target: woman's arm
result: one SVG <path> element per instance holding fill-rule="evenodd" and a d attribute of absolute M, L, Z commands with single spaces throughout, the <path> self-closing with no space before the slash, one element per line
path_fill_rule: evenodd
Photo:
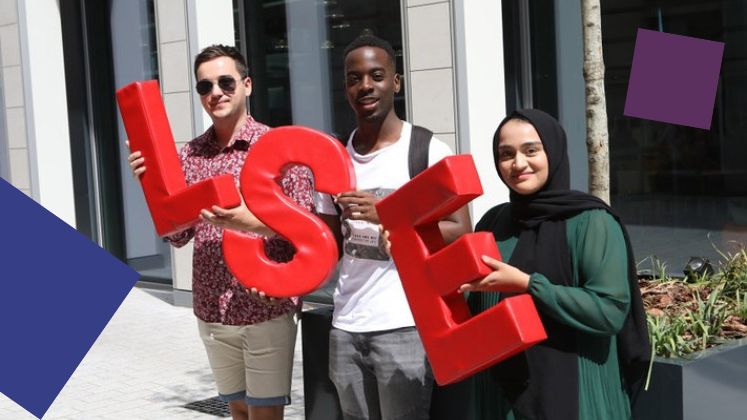
<path fill-rule="evenodd" d="M 568 223 L 572 264 L 576 269 L 579 283 L 577 287 L 552 284 L 545 276 L 535 273 L 530 276 L 528 290 L 542 312 L 569 326 L 590 334 L 607 336 L 616 334 L 622 326 L 629 308 L 630 296 L 626 247 L 621 227 L 605 210 L 593 210 L 581 214 L 575 224 Z"/>

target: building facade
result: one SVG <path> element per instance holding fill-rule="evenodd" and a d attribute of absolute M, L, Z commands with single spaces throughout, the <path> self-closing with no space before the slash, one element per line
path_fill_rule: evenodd
<path fill-rule="evenodd" d="M 391 41 L 397 52 L 398 70 L 403 76 L 403 92 L 397 97 L 396 108 L 401 117 L 432 130 L 458 152 L 473 154 L 486 193 L 470 205 L 474 222 L 492 205 L 508 200 L 508 194 L 495 173 L 490 142 L 497 124 L 507 112 L 520 107 L 539 107 L 558 117 L 568 131 L 573 189 L 586 189 L 585 123 L 581 11 L 579 2 L 463 0 L 111 0 L 0 0 L 0 176 L 140 272 L 143 280 L 173 287 L 176 302 L 188 304 L 191 285 L 191 248 L 172 249 L 155 235 L 138 183 L 130 175 L 126 161 L 125 134 L 114 98 L 114 90 L 136 80 L 158 79 L 176 142 L 181 145 L 202 132 L 211 124 L 195 93 L 191 62 L 200 49 L 213 43 L 236 44 L 247 56 L 254 87 L 249 107 L 257 119 L 272 125 L 302 124 L 343 137 L 353 128 L 354 120 L 343 95 L 342 50 L 357 34 L 368 31 Z M 747 1 L 659 1 L 655 2 L 610 0 L 602 4 L 609 128 L 612 201 L 630 227 L 638 261 L 652 254 L 662 259 L 676 275 L 689 256 L 719 257 L 713 247 L 726 250 L 731 242 L 747 240 L 747 141 Z M 636 31 L 640 27 L 726 42 L 712 130 L 697 130 L 622 116 Z"/>

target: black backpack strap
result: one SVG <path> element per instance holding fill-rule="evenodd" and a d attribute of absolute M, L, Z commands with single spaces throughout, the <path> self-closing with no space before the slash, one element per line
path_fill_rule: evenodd
<path fill-rule="evenodd" d="M 423 127 L 413 125 L 412 130 L 408 155 L 408 160 L 409 174 L 411 179 L 413 178 L 428 167 L 429 153 L 429 148 L 430 142 L 433 136 L 433 132 Z"/>

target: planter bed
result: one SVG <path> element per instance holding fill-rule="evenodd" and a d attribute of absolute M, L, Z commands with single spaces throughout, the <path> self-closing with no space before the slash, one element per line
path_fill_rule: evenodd
<path fill-rule="evenodd" d="M 674 419 L 693 420 L 747 419 L 747 338 L 736 340 L 696 353 L 687 358 L 665 358 L 657 357 L 654 363 L 649 390 L 641 392 L 633 407 L 633 415 L 635 419 L 676 420 Z"/>

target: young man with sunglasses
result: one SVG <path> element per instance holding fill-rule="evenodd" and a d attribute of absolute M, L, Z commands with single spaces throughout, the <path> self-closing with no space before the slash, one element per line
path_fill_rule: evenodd
<path fill-rule="evenodd" d="M 194 238 L 193 271 L 193 304 L 198 326 L 221 398 L 228 401 L 233 419 L 278 420 L 283 418 L 284 405 L 289 403 L 292 367 L 299 306 L 299 299 L 271 299 L 255 289 L 247 290 L 230 274 L 223 259 L 221 241 L 224 228 L 266 236 L 265 246 L 268 256 L 277 261 L 289 261 L 295 251 L 290 243 L 275 234 L 252 214 L 243 203 L 234 209 L 214 208 L 202 211 L 202 223 L 167 238 L 174 245 L 180 248 Z M 196 87 L 203 107 L 214 123 L 205 133 L 191 141 L 180 150 L 180 158 L 188 185 L 225 173 L 232 173 L 237 183 L 248 152 L 260 136 L 269 130 L 267 126 L 256 121 L 248 113 L 246 102 L 252 91 L 252 82 L 244 59 L 235 47 L 215 45 L 203 49 L 195 58 L 194 70 L 197 81 Z M 306 168 L 295 166 L 287 170 L 280 182 L 285 193 L 306 209 L 312 210 L 312 177 Z M 137 150 L 129 156 L 130 165 L 136 178 L 145 171 L 147 164 Z"/>
<path fill-rule="evenodd" d="M 425 129 L 414 127 L 397 116 L 394 109 L 394 95 L 400 91 L 400 77 L 396 71 L 394 50 L 388 42 L 372 35 L 361 35 L 343 51 L 346 98 L 357 117 L 357 127 L 351 134 L 347 143 L 347 150 L 353 162 L 359 190 L 342 193 L 335 198 L 341 209 L 344 254 L 341 261 L 339 280 L 334 293 L 334 310 L 329 343 L 329 375 L 337 390 L 345 420 L 428 420 L 433 379 L 396 267 L 385 247 L 375 203 L 410 180 L 408 160 L 410 145 Z M 466 206 L 439 223 L 445 241 L 450 242 L 471 230 L 469 214 Z M 426 167 L 453 153 L 447 145 L 428 134 Z M 318 211 L 325 214 L 337 214 L 337 210 L 328 195 L 319 194 Z"/>

